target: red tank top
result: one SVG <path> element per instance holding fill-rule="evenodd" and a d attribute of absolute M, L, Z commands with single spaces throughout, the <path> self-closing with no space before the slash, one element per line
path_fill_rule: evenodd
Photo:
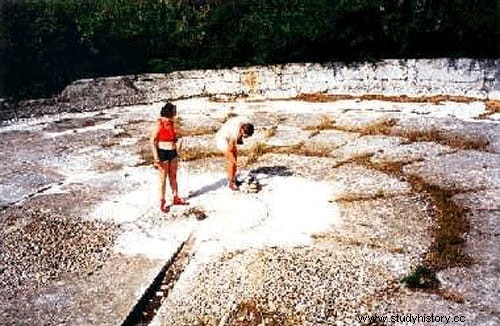
<path fill-rule="evenodd" d="M 174 124 L 175 123 L 171 120 L 159 119 L 160 126 L 157 137 L 158 137 L 158 141 L 162 141 L 175 142 L 176 140 L 176 132 Z"/>

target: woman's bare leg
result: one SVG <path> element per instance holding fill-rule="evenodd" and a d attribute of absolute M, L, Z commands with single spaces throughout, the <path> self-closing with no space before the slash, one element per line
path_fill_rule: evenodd
<path fill-rule="evenodd" d="M 163 162 L 158 165 L 159 177 L 159 188 L 160 208 L 163 212 L 165 209 L 164 204 L 165 206 L 165 201 L 166 183 L 166 179 L 168 172 L 168 167 L 165 165 L 167 164 Z"/>
<path fill-rule="evenodd" d="M 178 193 L 177 174 L 178 160 L 179 159 L 175 158 L 174 159 L 168 162 L 168 174 L 170 187 L 172 191 L 173 198 L 174 198 L 178 197 Z"/>
<path fill-rule="evenodd" d="M 178 192 L 177 174 L 178 164 L 178 159 L 176 158 L 169 162 L 169 176 L 170 186 L 172 190 L 173 200 L 173 204 L 176 205 L 185 205 L 190 204 L 184 199 L 179 197 Z"/>
<path fill-rule="evenodd" d="M 158 168 L 160 181 L 159 186 L 159 194 L 160 200 L 163 199 L 165 199 L 166 185 L 166 179 L 168 172 L 167 168 L 164 164 L 166 163 L 161 163 Z"/>

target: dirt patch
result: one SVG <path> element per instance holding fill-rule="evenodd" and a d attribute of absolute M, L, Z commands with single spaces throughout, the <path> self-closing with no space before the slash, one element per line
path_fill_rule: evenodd
<path fill-rule="evenodd" d="M 350 100 L 354 99 L 365 100 L 372 100 L 396 102 L 409 103 L 429 103 L 438 104 L 445 101 L 450 101 L 464 103 L 470 103 L 478 100 L 479 99 L 463 96 L 444 95 L 428 96 L 417 96 L 415 97 L 403 95 L 395 96 L 390 96 L 375 94 L 371 94 L 356 96 L 355 95 L 341 94 L 308 93 L 307 93 L 297 95 L 296 100 L 311 102 L 332 102 L 342 100 Z"/>
<path fill-rule="evenodd" d="M 303 130 L 312 130 L 318 132 L 322 130 L 324 130 L 335 129 L 333 125 L 335 122 L 334 120 L 327 116 L 322 116 L 320 119 L 319 123 L 317 125 L 309 126 L 304 127 Z"/>
<path fill-rule="evenodd" d="M 434 185 L 427 184 L 423 179 L 416 176 L 407 176 L 403 174 L 402 169 L 405 164 L 398 162 L 377 164 L 365 162 L 366 166 L 404 179 L 410 183 L 414 191 L 418 193 L 426 193 L 430 195 L 433 204 L 430 213 L 433 217 L 435 222 L 434 237 L 427 259 L 428 265 L 434 269 L 439 270 L 461 266 L 469 266 L 472 262 L 472 258 L 467 255 L 464 250 L 465 240 L 464 236 L 470 229 L 469 221 L 467 219 L 467 210 L 458 205 L 451 198 L 459 192 L 456 190 L 446 190 Z"/>
<path fill-rule="evenodd" d="M 366 125 L 362 127 L 347 127 L 335 125 L 332 125 L 330 129 L 334 129 L 336 130 L 354 133 L 358 133 L 362 135 L 385 135 L 389 136 L 393 134 L 391 134 L 391 128 L 397 124 L 397 120 L 391 118 L 387 119 L 383 119 Z"/>
<path fill-rule="evenodd" d="M 473 263 L 473 259 L 465 252 L 465 240 L 464 236 L 468 233 L 470 226 L 467 217 L 467 210 L 458 205 L 452 198 L 458 191 L 440 189 L 440 187 L 428 184 L 421 178 L 414 176 L 407 176 L 403 174 L 402 169 L 407 163 L 395 162 L 373 163 L 369 155 L 352 159 L 350 163 L 356 163 L 371 169 L 383 172 L 409 182 L 414 192 L 428 194 L 431 202 L 428 214 L 434 219 L 433 240 L 425 259 L 425 265 L 418 267 L 412 274 L 408 276 L 405 282 L 411 287 L 417 288 L 436 289 L 438 286 L 434 274 L 440 270 L 456 267 L 465 267 L 469 266 Z M 375 198 L 384 198 L 384 193 L 377 196 L 348 198 L 339 197 L 339 202 L 350 202 L 362 200 L 372 200 Z"/>
<path fill-rule="evenodd" d="M 213 126 L 198 126 L 200 127 L 186 128 L 180 127 L 178 132 L 178 136 L 181 137 L 199 136 L 204 135 L 211 135 L 216 133 L 218 129 L 217 127 Z"/>
<path fill-rule="evenodd" d="M 188 127 L 184 120 L 181 116 L 175 116 L 175 123 L 177 131 L 178 137 L 187 137 L 194 136 L 209 135 L 214 134 L 218 130 L 217 126 L 204 125 L 191 127 Z M 224 118 L 227 119 L 229 118 Z"/>
<path fill-rule="evenodd" d="M 257 143 L 252 146 L 248 149 L 240 151 L 240 155 L 247 158 L 243 166 L 247 166 L 253 164 L 257 162 L 259 158 L 266 154 L 285 154 L 301 156 L 312 157 L 329 157 L 332 150 L 329 146 L 320 144 L 307 144 L 304 142 L 300 142 L 294 145 L 274 146 L 270 146 L 263 143 Z"/>
<path fill-rule="evenodd" d="M 276 312 L 267 311 L 253 299 L 241 301 L 230 313 L 230 315 L 227 321 L 224 325 L 231 326 L 258 326 L 262 325 L 275 326 L 295 326 L 300 324 L 298 320 Z"/>
<path fill-rule="evenodd" d="M 181 159 L 184 161 L 192 161 L 205 159 L 210 158 L 220 157 L 223 156 L 222 152 L 218 151 L 208 148 L 190 148 L 190 149 L 186 151 L 182 151 L 180 154 Z"/>
<path fill-rule="evenodd" d="M 402 171 L 404 164 L 399 162 L 389 163 L 375 164 L 364 158 L 356 162 L 370 168 L 375 169 L 404 179 L 409 182 L 416 193 L 422 193 L 429 194 L 432 204 L 429 208 L 429 213 L 433 218 L 434 222 L 433 237 L 433 241 L 426 257 L 426 266 L 418 267 L 413 276 L 408 276 L 412 286 L 417 287 L 415 284 L 422 283 L 421 287 L 434 289 L 438 287 L 434 281 L 422 281 L 419 276 L 424 275 L 426 279 L 436 278 L 425 275 L 434 275 L 437 271 L 449 268 L 458 267 L 465 267 L 469 266 L 473 263 L 473 259 L 465 252 L 465 234 L 467 234 L 470 228 L 469 222 L 467 218 L 467 210 L 459 206 L 452 198 L 459 191 L 445 190 L 437 186 L 426 183 L 423 179 L 416 176 L 405 176 Z"/>
<path fill-rule="evenodd" d="M 437 186 L 427 184 L 421 178 L 411 175 L 408 179 L 414 189 L 419 192 L 425 192 L 431 195 L 433 202 L 433 209 L 430 213 L 435 220 L 434 239 L 431 245 L 427 260 L 429 266 L 436 270 L 440 270 L 448 268 L 470 266 L 473 261 L 471 257 L 464 251 L 465 243 L 465 236 L 470 228 L 469 222 L 466 217 L 467 211 L 455 203 L 451 197 L 458 192 L 445 190 Z"/>
<path fill-rule="evenodd" d="M 477 117 L 479 119 L 486 119 L 490 117 L 492 115 L 498 113 L 500 113 L 500 101 L 496 100 L 487 100 L 489 101 L 485 101 L 485 104 L 486 112 L 482 114 Z"/>
<path fill-rule="evenodd" d="M 432 128 L 427 130 L 405 130 L 395 133 L 399 136 L 407 138 L 410 142 L 425 142 L 429 141 L 452 147 L 458 149 L 487 151 L 489 140 L 482 136 L 473 136 L 454 133 L 448 133 L 436 128 Z"/>
<path fill-rule="evenodd" d="M 407 138 L 409 142 L 434 142 L 452 147 L 458 149 L 470 149 L 483 151 L 487 151 L 490 143 L 486 136 L 476 135 L 465 135 L 461 133 L 442 130 L 435 127 L 428 129 L 418 130 L 400 129 L 392 128 L 398 124 L 398 120 L 393 118 L 385 118 L 366 125 L 362 127 L 344 126 L 339 125 L 332 119 L 324 115 L 318 124 L 304 127 L 303 130 L 311 130 L 310 138 L 318 134 L 322 130 L 336 130 L 354 133 L 358 133 L 362 135 L 374 135 L 397 136 Z M 433 97 L 415 98 L 417 102 L 428 102 L 436 104 L 444 100 L 453 100 L 468 103 L 467 98 L 455 97 L 438 96 Z M 489 115 L 500 112 L 500 101 L 486 101 L 485 104 L 488 111 L 485 115 Z M 323 96 L 330 97 L 330 95 L 313 94 L 309 96 L 314 103 L 316 98 L 321 99 Z M 393 97 L 388 97 L 387 101 L 392 101 Z M 332 95 L 334 99 L 337 95 Z M 343 100 L 343 95 L 339 97 Z M 401 100 L 398 102 L 407 102 Z"/>

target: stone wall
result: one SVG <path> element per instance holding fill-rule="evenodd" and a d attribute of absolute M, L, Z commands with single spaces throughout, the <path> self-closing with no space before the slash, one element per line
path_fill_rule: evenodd
<path fill-rule="evenodd" d="M 53 98 L 20 102 L 16 108 L 0 110 L 0 120 L 6 120 L 59 112 L 74 112 L 98 110 L 115 106 L 151 103 L 161 101 L 203 96 L 252 96 L 264 99 L 292 98 L 302 93 L 317 93 L 357 95 L 372 94 L 417 96 L 426 95 L 451 95 L 500 100 L 500 60 L 446 59 L 410 59 L 406 60 L 385 60 L 375 63 L 355 63 L 347 65 L 340 63 L 314 64 L 294 64 L 213 70 L 202 70 L 180 71 L 167 74 L 150 74 L 79 80 L 67 86 L 60 95 Z"/>
<path fill-rule="evenodd" d="M 442 59 L 427 60 L 385 60 L 374 64 L 364 63 L 345 65 L 340 63 L 320 64 L 292 64 L 261 67 L 237 68 L 226 70 L 192 71 L 178 72 L 165 75 L 154 74 L 138 76 L 134 83 L 136 87 L 146 94 L 148 100 L 153 101 L 198 96 L 209 96 L 218 94 L 233 95 L 259 95 L 265 98 L 287 98 L 294 97 L 302 93 L 317 93 L 361 95 L 367 94 L 402 95 L 414 96 L 423 95 L 452 95 L 467 96 L 483 99 L 500 99 L 500 60 Z"/>

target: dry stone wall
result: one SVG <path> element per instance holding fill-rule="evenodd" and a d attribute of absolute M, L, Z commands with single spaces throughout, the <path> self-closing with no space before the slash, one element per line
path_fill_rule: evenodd
<path fill-rule="evenodd" d="M 122 105 L 130 105 L 203 96 L 252 96 L 264 99 L 279 98 L 291 98 L 304 93 L 348 94 L 353 95 L 373 94 L 419 96 L 424 95 L 453 95 L 487 99 L 500 100 L 500 60 L 448 59 L 431 59 L 385 60 L 375 63 L 361 63 L 345 64 L 336 62 L 323 64 L 291 64 L 215 70 L 202 70 L 180 71 L 167 74 L 150 74 L 79 80 L 67 86 L 60 95 L 53 98 L 21 102 L 16 109 L 5 109 L 0 111 L 0 120 L 27 117 L 50 113 L 73 111 L 92 111 Z"/>
<path fill-rule="evenodd" d="M 138 76 L 135 86 L 147 95 L 148 100 L 153 101 L 197 96 L 220 95 L 259 95 L 265 98 L 289 98 L 305 93 L 349 94 L 353 95 L 372 94 L 397 95 L 451 95 L 468 96 L 483 99 L 500 99 L 500 60 L 442 59 L 427 60 L 386 60 L 376 63 L 362 63 L 347 65 L 339 63 L 321 64 L 291 64 L 262 67 L 236 68 L 228 70 L 186 71 L 163 75 L 155 74 Z"/>

